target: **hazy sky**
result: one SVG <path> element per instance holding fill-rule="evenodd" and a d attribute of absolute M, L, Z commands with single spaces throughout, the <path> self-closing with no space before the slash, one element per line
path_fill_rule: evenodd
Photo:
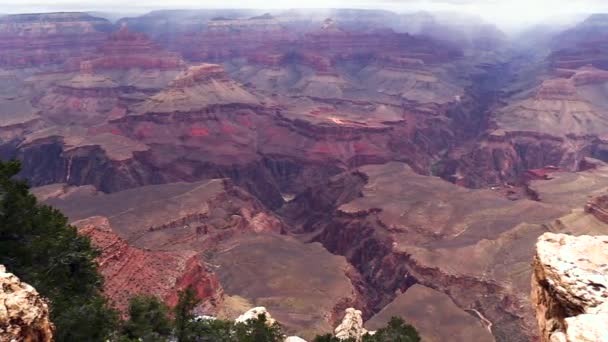
<path fill-rule="evenodd" d="M 558 17 L 570 14 L 586 14 L 596 12 L 608 12 L 608 0 L 302 0 L 298 1 L 280 0 L 151 0 L 147 1 L 127 0 L 0 0 L 0 13 L 36 12 L 73 10 L 77 11 L 94 10 L 129 12 L 141 12 L 154 9 L 169 8 L 266 8 L 270 9 L 279 8 L 376 8 L 397 11 L 424 10 L 457 11 L 477 14 L 503 27 L 519 26 L 540 21 L 546 18 Z"/>

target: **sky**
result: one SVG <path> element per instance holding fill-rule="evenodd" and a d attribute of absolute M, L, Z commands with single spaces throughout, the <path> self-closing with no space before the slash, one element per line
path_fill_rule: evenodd
<path fill-rule="evenodd" d="M 171 9 L 180 8 L 184 9 L 205 8 L 262 8 L 266 9 L 289 8 L 363 8 L 386 9 L 399 12 L 423 10 L 434 11 L 456 11 L 479 15 L 503 28 L 519 27 L 537 23 L 546 19 L 559 18 L 574 14 L 586 14 L 604 12 L 608 13 L 608 0 L 301 0 L 297 1 L 283 0 L 150 0 L 146 1 L 130 0 L 0 0 L 0 13 L 15 13 L 61 11 L 116 11 L 126 13 L 135 13 L 158 9 Z"/>

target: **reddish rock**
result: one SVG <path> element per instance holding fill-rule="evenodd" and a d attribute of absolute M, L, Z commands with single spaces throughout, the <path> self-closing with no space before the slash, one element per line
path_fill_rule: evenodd
<path fill-rule="evenodd" d="M 185 63 L 178 54 L 164 51 L 161 47 L 151 41 L 145 34 L 136 32 L 131 32 L 126 25 L 123 25 L 120 30 L 112 34 L 104 44 L 99 49 L 96 54 L 99 57 L 85 61 L 80 67 L 84 73 L 107 69 L 115 70 L 136 68 L 160 70 L 169 70 L 182 69 Z"/>
<path fill-rule="evenodd" d="M 79 233 L 90 237 L 93 245 L 100 250 L 101 254 L 98 258 L 100 272 L 104 278 L 104 293 L 117 308 L 124 313 L 128 306 L 128 302 L 131 297 L 142 294 L 157 296 L 171 306 L 177 304 L 178 292 L 192 286 L 201 302 L 198 312 L 214 313 L 221 301 L 224 292 L 215 274 L 204 265 L 199 254 L 194 251 L 185 250 L 181 251 L 153 251 L 132 247 L 123 239 L 113 232 L 106 217 L 92 217 L 74 223 L 79 229 Z"/>

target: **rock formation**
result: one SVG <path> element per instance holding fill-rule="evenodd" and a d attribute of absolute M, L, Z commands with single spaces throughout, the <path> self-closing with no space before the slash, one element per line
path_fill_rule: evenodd
<path fill-rule="evenodd" d="M 534 261 L 534 272 L 532 280 L 532 300 L 535 307 L 542 341 L 551 342 L 561 341 L 568 342 L 592 342 L 608 341 L 608 236 L 581 236 L 577 237 L 561 234 L 546 233 L 538 239 Z"/>
<path fill-rule="evenodd" d="M 79 233 L 89 237 L 95 247 L 102 252 L 98 258 L 99 270 L 104 278 L 104 293 L 109 298 L 113 305 L 123 313 L 127 312 L 129 300 L 134 296 L 143 294 L 155 296 L 163 300 L 170 306 L 177 304 L 179 292 L 191 286 L 201 303 L 195 310 L 199 313 L 215 313 L 222 299 L 223 291 L 215 274 L 205 265 L 200 260 L 200 256 L 194 251 L 152 251 L 129 246 L 127 242 L 114 233 L 107 218 L 103 217 L 93 217 L 73 223 L 79 228 Z"/>
<path fill-rule="evenodd" d="M 518 70 L 511 81 L 498 85 L 499 89 L 506 90 L 499 104 L 487 108 L 489 123 L 477 144 L 464 154 L 459 150 L 452 151 L 455 164 L 460 164 L 451 170 L 452 181 L 458 179 L 459 183 L 472 187 L 494 186 L 508 183 L 519 185 L 526 182 L 522 177 L 528 170 L 554 166 L 571 171 L 581 170 L 584 158 L 589 157 L 605 159 L 605 133 L 608 126 L 608 113 L 605 101 L 605 86 L 608 81 L 608 65 L 606 45 L 608 38 L 604 31 L 608 21 L 606 15 L 594 15 L 581 23 L 558 35 L 551 46 L 552 53 L 548 56 L 536 55 L 523 61 L 515 61 L 510 67 Z"/>
<path fill-rule="evenodd" d="M 598 219 L 608 224 L 608 195 L 602 195 L 593 198 L 587 202 L 585 206 L 585 210 L 593 215 Z"/>
<path fill-rule="evenodd" d="M 307 341 L 299 337 L 295 336 L 289 336 L 283 341 L 286 342 L 307 342 Z"/>
<path fill-rule="evenodd" d="M 335 328 L 335 335 L 338 339 L 342 340 L 353 339 L 358 342 L 361 341 L 363 336 L 368 333 L 373 334 L 373 332 L 369 332 L 363 327 L 363 323 L 362 312 L 353 308 L 348 308 L 345 310 L 345 314 L 340 325 Z"/>
<path fill-rule="evenodd" d="M 270 326 L 276 323 L 276 322 L 272 317 L 265 307 L 256 307 L 249 310 L 238 317 L 235 320 L 236 323 L 245 323 L 250 320 L 255 319 L 257 319 L 259 316 L 264 315 L 266 319 L 266 324 Z"/>
<path fill-rule="evenodd" d="M 45 14 L 22 14 L 5 16 L 0 19 L 0 66 L 9 68 L 40 67 L 49 67 L 61 65 L 73 58 L 79 58 L 94 53 L 96 48 L 105 40 L 112 29 L 112 24 L 107 20 L 82 13 L 49 13 Z"/>
<path fill-rule="evenodd" d="M 12 274 L 7 272 L 4 266 L 0 264 L 0 341 L 7 342 L 19 341 L 34 342 L 49 342 L 53 341 L 53 335 L 54 327 L 49 318 L 49 308 L 46 300 L 41 297 L 33 287 L 19 280 L 19 278 Z"/>

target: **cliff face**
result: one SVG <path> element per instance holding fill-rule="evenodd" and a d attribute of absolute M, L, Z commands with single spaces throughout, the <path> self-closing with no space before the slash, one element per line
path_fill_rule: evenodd
<path fill-rule="evenodd" d="M 49 319 L 49 309 L 46 302 L 33 287 L 19 280 L 15 275 L 8 273 L 3 265 L 0 265 L 0 341 L 51 342 L 54 328 Z"/>
<path fill-rule="evenodd" d="M 112 25 L 109 21 L 82 13 L 49 13 L 45 14 L 25 14 L 4 16 L 0 21 L 0 66 L 10 68 L 21 68 L 25 67 L 59 65 L 71 58 L 79 57 L 94 52 L 96 46 L 102 43 L 112 29 Z"/>
<path fill-rule="evenodd" d="M 583 236 L 575 237 L 563 234 L 546 233 L 538 239 L 534 261 L 534 271 L 532 279 L 532 301 L 535 306 L 542 341 L 590 341 L 599 342 L 608 340 L 608 236 Z"/>
<path fill-rule="evenodd" d="M 100 249 L 101 254 L 98 259 L 100 272 L 104 277 L 104 293 L 120 311 L 126 312 L 130 298 L 139 294 L 156 295 L 172 306 L 178 302 L 178 292 L 191 286 L 202 303 L 196 311 L 207 314 L 215 313 L 217 304 L 221 301 L 223 291 L 215 274 L 207 268 L 194 251 L 153 251 L 129 246 L 127 242 L 112 231 L 108 218 L 97 216 L 73 223 L 79 228 L 79 233 L 88 236 L 96 247 Z"/>

